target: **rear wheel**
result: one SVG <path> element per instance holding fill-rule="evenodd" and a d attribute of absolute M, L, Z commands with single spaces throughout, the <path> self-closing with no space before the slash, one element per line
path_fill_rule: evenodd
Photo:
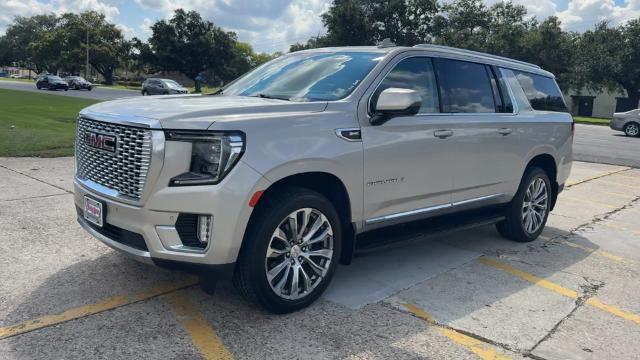
<path fill-rule="evenodd" d="M 518 191 L 512 200 L 507 206 L 505 220 L 497 224 L 497 229 L 502 236 L 511 240 L 522 242 L 529 242 L 534 240 L 540 235 L 544 228 L 551 208 L 551 197 L 553 196 L 549 178 L 545 171 L 536 167 L 531 167 L 526 171 Z"/>
<path fill-rule="evenodd" d="M 640 135 L 640 126 L 639 124 L 634 122 L 629 122 L 631 123 L 626 124 L 624 128 L 624 133 L 628 136 L 636 137 Z"/>
<path fill-rule="evenodd" d="M 306 307 L 318 298 L 327 287 L 334 273 L 341 250 L 341 230 L 339 217 L 332 203 L 319 193 L 304 188 L 295 188 L 287 190 L 263 200 L 268 202 L 261 207 L 247 230 L 244 245 L 239 258 L 234 279 L 234 283 L 240 292 L 251 301 L 274 313 L 287 313 Z"/>

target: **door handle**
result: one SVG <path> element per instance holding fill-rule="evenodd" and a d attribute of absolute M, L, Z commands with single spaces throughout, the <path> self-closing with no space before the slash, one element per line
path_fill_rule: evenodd
<path fill-rule="evenodd" d="M 450 137 L 453 135 L 453 131 L 451 130 L 438 130 L 434 131 L 434 136 L 442 139 Z"/>
<path fill-rule="evenodd" d="M 501 128 L 497 131 L 502 135 L 505 136 L 510 134 L 512 133 L 512 129 L 508 128 Z"/>

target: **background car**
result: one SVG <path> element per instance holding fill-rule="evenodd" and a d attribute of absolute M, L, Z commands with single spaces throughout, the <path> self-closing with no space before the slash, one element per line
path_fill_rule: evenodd
<path fill-rule="evenodd" d="M 53 75 L 45 75 L 43 76 L 39 76 L 36 82 L 36 88 L 41 89 L 55 90 L 62 89 L 68 92 L 69 86 L 62 78 L 57 76 Z"/>
<path fill-rule="evenodd" d="M 93 86 L 93 84 L 82 77 L 80 76 L 68 76 L 63 79 L 68 83 L 70 89 L 78 90 L 85 89 L 91 91 Z"/>
<path fill-rule="evenodd" d="M 174 80 L 166 79 L 153 78 L 149 78 L 144 81 L 142 85 L 142 95 L 158 95 L 181 94 L 188 94 L 188 90 Z"/>
<path fill-rule="evenodd" d="M 636 109 L 627 112 L 619 113 L 614 113 L 614 116 L 610 122 L 610 128 L 614 130 L 623 131 L 627 136 L 640 137 L 640 109 Z"/>

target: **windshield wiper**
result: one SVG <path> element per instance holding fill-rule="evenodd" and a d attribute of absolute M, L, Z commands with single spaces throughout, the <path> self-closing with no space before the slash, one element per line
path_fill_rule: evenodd
<path fill-rule="evenodd" d="M 285 95 L 280 95 L 268 94 L 261 93 L 257 94 L 257 97 L 269 99 L 276 99 L 281 100 L 290 101 L 290 97 L 284 96 Z M 255 98 L 255 95 L 254 96 Z"/>

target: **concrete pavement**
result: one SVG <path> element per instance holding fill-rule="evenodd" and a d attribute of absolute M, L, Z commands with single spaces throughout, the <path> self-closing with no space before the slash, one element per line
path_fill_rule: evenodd
<path fill-rule="evenodd" d="M 141 92 L 132 90 L 112 89 L 111 88 L 96 86 L 92 91 L 82 90 L 72 90 L 66 91 L 60 90 L 56 91 L 42 90 L 38 90 L 35 86 L 35 82 L 24 82 L 0 80 L 0 89 L 16 90 L 58 95 L 63 96 L 67 96 L 85 98 L 104 101 L 105 100 L 111 100 L 126 97 L 141 96 Z"/>
<path fill-rule="evenodd" d="M 0 353 L 3 359 L 87 358 L 212 359 L 216 358 L 283 359 L 414 359 L 418 358 L 455 359 L 565 359 L 640 358 L 640 281 L 640 227 L 636 220 L 640 211 L 640 169 L 576 162 L 566 191 L 562 195 L 541 240 L 527 244 L 513 243 L 500 238 L 491 226 L 431 238 L 413 239 L 404 245 L 358 256 L 350 267 L 340 267 L 324 298 L 302 312 L 281 316 L 266 314 L 240 298 L 230 284 L 222 284 L 214 297 L 202 292 L 190 276 L 136 263 L 85 234 L 76 223 L 71 192 L 73 165 L 72 158 L 46 159 L 0 158 Z"/>

